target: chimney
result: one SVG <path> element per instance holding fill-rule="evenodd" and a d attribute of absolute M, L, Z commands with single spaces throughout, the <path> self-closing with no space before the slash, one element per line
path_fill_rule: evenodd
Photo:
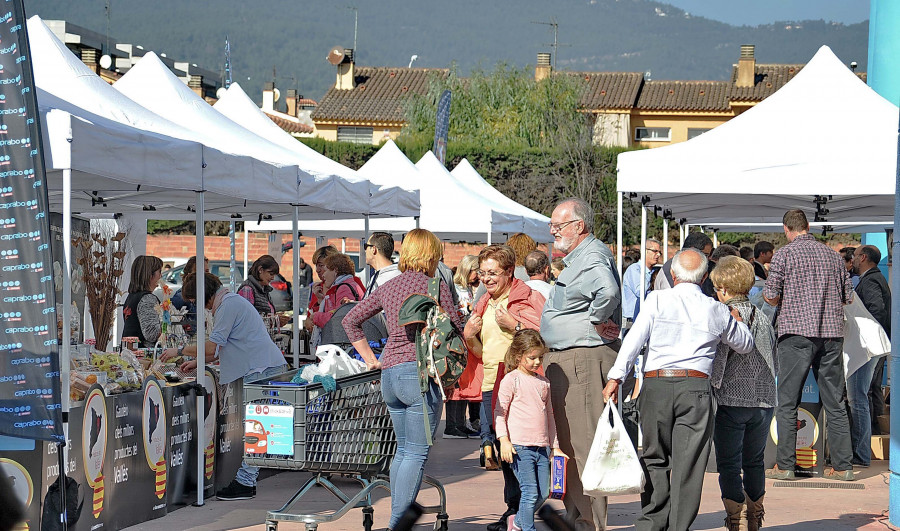
<path fill-rule="evenodd" d="M 262 110 L 267 111 L 274 111 L 275 95 L 275 82 L 265 82 L 264 85 L 263 93 Z"/>
<path fill-rule="evenodd" d="M 755 45 L 741 45 L 740 52 L 740 56 L 737 71 L 736 87 L 745 88 L 753 87 L 755 84 Z"/>
<path fill-rule="evenodd" d="M 82 62 L 92 70 L 99 75 L 99 65 L 100 51 L 95 49 L 89 48 L 81 48 L 80 53 Z"/>
<path fill-rule="evenodd" d="M 355 86 L 354 57 L 354 49 L 345 49 L 344 52 L 345 57 L 343 61 L 337 65 L 337 76 L 335 88 L 339 90 L 352 90 Z"/>
<path fill-rule="evenodd" d="M 297 117 L 298 113 L 298 108 L 297 104 L 298 100 L 298 94 L 296 89 L 288 89 L 286 97 L 286 104 L 287 108 L 286 113 L 291 116 Z"/>
<path fill-rule="evenodd" d="M 202 76 L 194 75 L 189 75 L 188 87 L 192 89 L 196 94 L 202 98 L 204 96 L 203 92 L 202 81 Z"/>
<path fill-rule="evenodd" d="M 537 53 L 537 64 L 535 70 L 535 81 L 539 82 L 549 77 L 551 73 L 551 53 Z"/>

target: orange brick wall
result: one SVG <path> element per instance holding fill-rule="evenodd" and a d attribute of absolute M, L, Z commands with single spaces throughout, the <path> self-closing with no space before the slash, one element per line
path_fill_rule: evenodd
<path fill-rule="evenodd" d="M 186 259 L 195 254 L 196 242 L 194 235 L 149 235 L 147 239 L 147 254 L 164 258 L 181 258 Z M 204 253 L 211 260 L 227 260 L 230 256 L 230 245 L 228 237 L 220 236 L 206 236 L 204 242 Z M 455 267 L 464 255 L 471 254 L 477 255 L 484 245 L 445 243 L 444 248 L 444 262 L 451 267 Z M 250 262 L 268 252 L 268 234 L 252 232 L 249 237 L 249 248 L 248 257 Z M 276 255 L 275 259 L 280 259 L 282 273 L 287 279 L 293 276 L 293 257 L 290 250 L 281 257 Z M 301 248 L 301 257 L 311 265 L 312 256 L 315 250 L 315 238 L 301 237 L 306 245 Z M 244 240 L 243 233 L 239 233 L 236 238 L 236 259 L 242 263 L 244 252 Z M 359 239 L 347 239 L 345 248 L 348 254 L 357 254 L 359 249 Z M 328 243 L 341 250 L 341 239 L 330 239 Z M 288 242 L 291 238 L 289 234 L 282 234 L 280 242 Z M 395 242 L 395 250 L 399 251 L 401 243 Z M 546 246 L 541 245 L 540 250 L 546 250 Z"/>

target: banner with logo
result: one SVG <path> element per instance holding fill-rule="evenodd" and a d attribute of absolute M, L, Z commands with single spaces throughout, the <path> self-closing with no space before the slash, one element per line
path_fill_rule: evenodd
<path fill-rule="evenodd" d="M 40 136 L 40 128 L 22 0 L 7 0 L 0 11 L 0 302 L 0 409 L 0 434 L 39 440 L 58 440 L 62 438 L 59 359 L 48 211 L 48 199 Z"/>
<path fill-rule="evenodd" d="M 446 161 L 446 154 L 449 131 L 449 123 L 451 103 L 451 92 L 448 90 L 444 90 L 439 100 L 437 110 L 433 151 L 435 155 L 443 165 Z"/>
<path fill-rule="evenodd" d="M 796 462 L 795 473 L 798 477 L 820 477 L 824 474 L 825 466 L 825 451 L 824 408 L 821 401 L 819 387 L 810 368 L 805 381 L 797 414 Z M 776 419 L 773 415 L 769 431 L 769 436 L 765 450 L 764 458 L 766 469 L 771 468 L 775 465 L 778 440 Z"/>

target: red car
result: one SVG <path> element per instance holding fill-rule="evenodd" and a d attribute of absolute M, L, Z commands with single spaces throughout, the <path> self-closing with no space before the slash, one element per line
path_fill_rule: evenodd
<path fill-rule="evenodd" d="M 249 419 L 245 421 L 245 433 L 244 437 L 245 449 L 245 454 L 263 454 L 267 453 L 267 434 L 262 423 L 256 420 Z"/>

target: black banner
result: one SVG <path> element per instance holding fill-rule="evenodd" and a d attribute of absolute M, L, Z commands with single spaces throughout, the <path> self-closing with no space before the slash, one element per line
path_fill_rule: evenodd
<path fill-rule="evenodd" d="M 0 299 L 2 306 L 0 319 L 0 434 L 39 440 L 60 440 L 62 436 L 59 359 L 48 211 L 48 199 L 40 135 L 39 118 L 33 80 L 23 0 L 7 0 L 0 11 Z"/>

